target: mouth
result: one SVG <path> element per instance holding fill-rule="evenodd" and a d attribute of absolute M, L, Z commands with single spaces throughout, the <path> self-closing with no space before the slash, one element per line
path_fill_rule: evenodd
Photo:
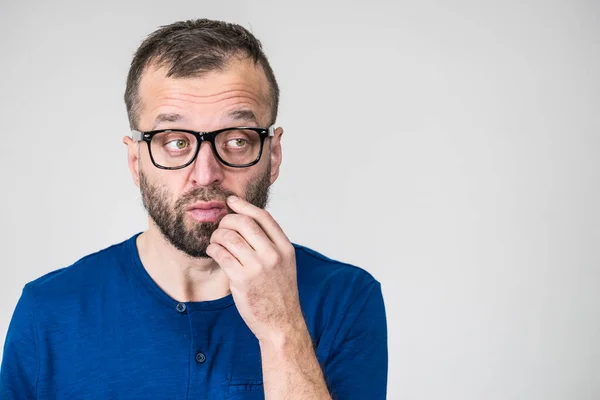
<path fill-rule="evenodd" d="M 228 213 L 227 208 L 224 203 L 216 202 L 199 202 L 189 207 L 187 211 L 194 220 L 198 222 L 216 222 Z"/>

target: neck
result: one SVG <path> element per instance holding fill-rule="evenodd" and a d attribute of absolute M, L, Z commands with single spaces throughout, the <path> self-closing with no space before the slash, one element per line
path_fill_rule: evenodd
<path fill-rule="evenodd" d="M 136 243 L 142 264 L 150 276 L 161 289 L 174 300 L 182 302 L 194 302 L 214 300 L 227 296 L 230 292 L 228 279 L 218 264 L 212 258 L 193 258 L 177 249 L 163 236 L 151 220 L 147 231 L 138 236 Z"/>

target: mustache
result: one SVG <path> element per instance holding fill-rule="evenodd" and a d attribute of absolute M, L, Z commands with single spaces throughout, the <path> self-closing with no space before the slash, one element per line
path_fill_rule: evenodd
<path fill-rule="evenodd" d="M 196 187 L 182 195 L 177 201 L 175 205 L 175 209 L 182 209 L 192 203 L 201 202 L 217 201 L 225 203 L 226 206 L 231 213 L 232 211 L 227 205 L 226 200 L 230 195 L 238 195 L 233 191 L 224 189 L 215 185 L 216 186 L 204 187 Z"/>

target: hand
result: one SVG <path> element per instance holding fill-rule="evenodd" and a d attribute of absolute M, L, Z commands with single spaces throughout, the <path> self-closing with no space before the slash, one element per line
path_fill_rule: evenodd
<path fill-rule="evenodd" d="M 228 200 L 228 205 L 236 214 L 228 214 L 221 221 L 218 228 L 211 237 L 206 253 L 217 262 L 227 275 L 237 309 L 247 325 L 260 341 L 278 342 L 286 335 L 305 326 L 299 300 L 296 269 L 295 250 L 291 243 L 280 227 L 268 212 L 253 205 L 239 198 L 231 196 Z"/>

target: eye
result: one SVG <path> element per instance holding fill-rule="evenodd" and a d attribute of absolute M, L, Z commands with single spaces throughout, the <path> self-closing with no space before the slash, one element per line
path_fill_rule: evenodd
<path fill-rule="evenodd" d="M 188 141 L 184 139 L 179 139 L 175 140 L 171 140 L 164 145 L 170 150 L 182 150 L 186 148 L 190 145 Z"/>
<path fill-rule="evenodd" d="M 238 138 L 234 138 L 236 139 L 231 139 L 227 141 L 227 146 L 233 148 L 240 148 L 244 147 L 247 143 L 247 141 L 246 139 Z"/>

